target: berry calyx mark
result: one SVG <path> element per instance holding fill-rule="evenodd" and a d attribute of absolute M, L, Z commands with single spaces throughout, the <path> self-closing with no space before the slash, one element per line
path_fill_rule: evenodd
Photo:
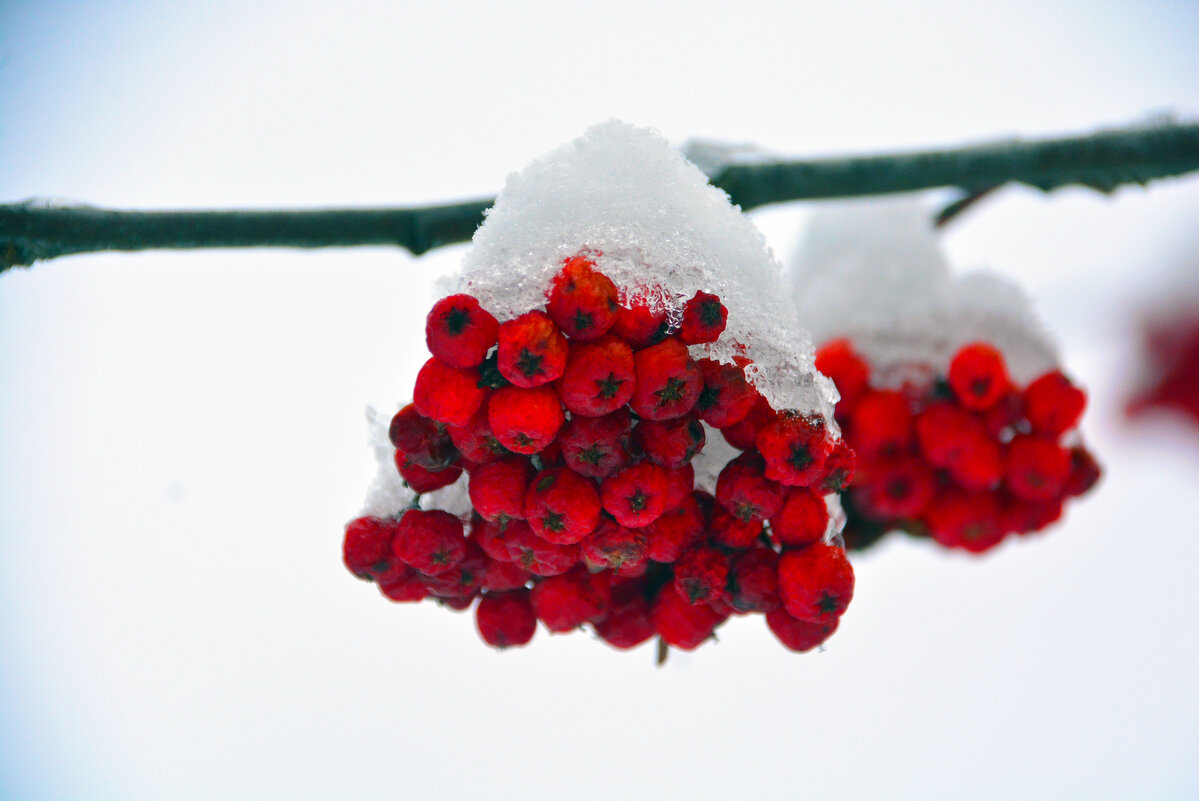
<path fill-rule="evenodd" d="M 825 594 L 817 604 L 817 606 L 823 614 L 829 615 L 834 614 L 839 610 L 840 604 L 836 596 Z"/>
<path fill-rule="evenodd" d="M 605 400 L 609 400 L 615 397 L 620 390 L 625 381 L 616 377 L 615 373 L 609 373 L 608 377 L 596 381 L 598 389 L 598 397 Z"/>
<path fill-rule="evenodd" d="M 534 440 L 529 436 L 521 431 L 514 434 L 514 440 L 518 448 L 528 448 L 534 444 Z"/>
<path fill-rule="evenodd" d="M 565 527 L 563 521 L 563 514 L 552 511 L 547 511 L 542 518 L 542 526 L 549 531 L 558 532 L 562 531 Z"/>
<path fill-rule="evenodd" d="M 603 450 L 599 444 L 589 446 L 589 447 L 579 452 L 577 458 L 583 462 L 591 465 L 598 466 L 606 455 L 606 451 Z"/>
<path fill-rule="evenodd" d="M 654 392 L 657 399 L 655 404 L 655 408 L 659 408 L 664 405 L 679 401 L 684 395 L 686 383 L 683 379 L 675 378 L 669 378 L 663 388 Z"/>
<path fill-rule="evenodd" d="M 516 363 L 516 367 L 521 374 L 530 379 L 543 372 L 542 364 L 543 358 L 541 355 L 533 353 L 526 348 L 522 348 Z"/>
<path fill-rule="evenodd" d="M 594 326 L 594 316 L 590 313 L 580 310 L 575 313 L 573 321 L 576 333 L 582 332 L 586 331 Z"/>
<path fill-rule="evenodd" d="M 451 334 L 456 335 L 461 334 L 471 322 L 470 314 L 466 309 L 458 307 L 453 307 L 445 316 L 446 327 Z"/>
<path fill-rule="evenodd" d="M 705 385 L 697 399 L 695 408 L 702 412 L 714 407 L 718 402 L 720 394 L 720 388 Z"/>
<path fill-rule="evenodd" d="M 803 469 L 809 466 L 813 461 L 813 457 L 807 448 L 801 445 L 794 445 L 791 450 L 791 454 L 787 461 L 791 465 L 798 469 Z"/>
<path fill-rule="evenodd" d="M 702 323 L 706 326 L 712 326 L 719 325 L 723 320 L 723 307 L 719 300 L 705 300 L 700 307 L 700 318 Z"/>
<path fill-rule="evenodd" d="M 638 489 L 631 495 L 628 498 L 630 507 L 633 511 L 638 512 L 644 510 L 648 501 L 648 497 L 642 490 Z"/>

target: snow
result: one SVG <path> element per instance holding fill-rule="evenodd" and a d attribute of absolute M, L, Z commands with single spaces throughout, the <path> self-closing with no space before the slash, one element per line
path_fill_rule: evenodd
<path fill-rule="evenodd" d="M 366 412 L 368 439 L 376 460 L 376 473 L 358 515 L 385 518 L 396 517 L 417 498 L 417 494 L 405 484 L 395 465 L 394 459 L 395 449 L 388 436 L 388 428 L 393 412 L 385 416 L 369 406 Z M 467 489 L 468 476 L 464 471 L 457 481 L 446 487 L 420 495 L 420 507 L 424 509 L 439 509 L 447 511 L 464 520 L 468 520 L 472 509 Z"/>
<path fill-rule="evenodd" d="M 988 341 L 1004 353 L 1012 378 L 1024 384 L 1060 364 L 1055 345 L 1032 311 L 1030 301 L 1020 288 L 1000 276 L 980 271 L 955 275 L 939 245 L 930 212 L 916 198 L 903 197 L 827 203 L 812 212 L 804 238 L 786 274 L 800 317 L 818 343 L 847 336 L 875 368 L 876 383 L 894 386 L 910 375 L 913 367 L 944 371 L 957 348 L 972 341 Z"/>
<path fill-rule="evenodd" d="M 465 257 L 457 290 L 475 295 L 483 306 L 502 321 L 543 305 L 550 281 L 565 259 L 584 251 L 592 254 L 598 268 L 616 283 L 625 297 L 642 300 L 678 320 L 683 302 L 700 290 L 717 294 L 728 309 L 728 326 L 717 344 L 692 347 L 693 354 L 731 364 L 740 344 L 753 363 L 745 373 L 775 409 L 787 408 L 830 418 L 836 389 L 814 370 L 812 340 L 798 321 L 781 279 L 781 266 L 752 222 L 730 203 L 726 194 L 708 184 L 706 176 L 655 132 L 613 120 L 590 127 L 581 137 L 537 160 L 509 178 Z"/>

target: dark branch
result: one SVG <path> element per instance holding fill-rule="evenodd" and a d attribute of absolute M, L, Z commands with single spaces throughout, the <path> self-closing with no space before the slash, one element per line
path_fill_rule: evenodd
<path fill-rule="evenodd" d="M 801 161 L 763 160 L 737 161 L 711 169 L 712 183 L 724 189 L 743 210 L 795 200 L 883 194 L 954 186 L 968 193 L 1010 182 L 1023 183 L 1046 191 L 1066 185 L 1084 185 L 1107 193 L 1122 185 L 1199 171 L 1199 124 L 1162 124 L 1099 132 L 1088 136 L 1027 142 L 1013 140 L 948 150 Z M 342 247 L 358 245 L 397 245 L 419 255 L 435 247 L 469 240 L 493 200 L 407 209 L 379 209 L 176 211 L 149 212 L 109 210 L 83 206 L 57 207 L 25 203 L 0 206 L 0 270 L 70 254 L 116 250 L 270 247 Z"/>

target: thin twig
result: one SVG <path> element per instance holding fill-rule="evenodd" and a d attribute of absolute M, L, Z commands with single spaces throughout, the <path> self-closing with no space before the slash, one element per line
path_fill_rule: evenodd
<path fill-rule="evenodd" d="M 1104 131 L 1084 136 L 1028 142 L 1013 140 L 946 150 L 818 160 L 737 160 L 711 170 L 712 183 L 724 189 L 743 210 L 795 200 L 883 194 L 953 186 L 968 191 L 1017 181 L 1046 191 L 1075 183 L 1109 193 L 1122 184 L 1140 183 L 1199 170 L 1199 124 L 1167 123 Z M 75 253 L 161 249 L 269 247 L 342 247 L 358 245 L 397 245 L 419 255 L 438 246 L 469 240 L 493 199 L 405 209 L 247 210 L 201 211 L 121 211 L 82 206 L 59 207 L 30 203 L 0 205 L 0 270 Z"/>
<path fill-rule="evenodd" d="M 934 218 L 934 227 L 941 228 L 946 226 L 961 214 L 998 189 L 1000 185 L 992 185 L 965 194 L 958 199 L 946 205 Z"/>

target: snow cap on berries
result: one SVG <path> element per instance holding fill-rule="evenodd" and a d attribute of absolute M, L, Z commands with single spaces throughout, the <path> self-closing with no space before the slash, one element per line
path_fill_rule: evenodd
<path fill-rule="evenodd" d="M 470 294 L 502 322 L 544 305 L 554 279 L 567 261 L 583 253 L 617 286 L 623 303 L 642 303 L 652 311 L 665 313 L 672 326 L 682 323 L 684 304 L 699 292 L 715 294 L 727 310 L 727 326 L 717 341 L 692 346 L 692 355 L 731 364 L 737 355 L 752 361 L 746 376 L 775 408 L 819 414 L 831 420 L 833 387 L 815 371 L 812 344 L 783 288 L 780 267 L 760 233 L 699 170 L 655 132 L 613 120 L 593 126 L 579 138 L 537 160 L 509 178 L 465 258 L 457 291 Z"/>
<path fill-rule="evenodd" d="M 1032 311 L 1030 300 L 1016 285 L 996 275 L 980 272 L 953 275 L 937 240 L 930 211 L 922 203 L 909 197 L 828 203 L 813 213 L 799 251 L 788 267 L 787 279 L 801 319 L 819 343 L 847 336 L 876 370 L 876 384 L 898 385 L 909 377 L 910 364 L 924 365 L 943 371 L 960 347 L 971 342 L 987 342 L 1001 350 L 1012 378 L 1022 385 L 1059 365 L 1054 345 Z"/>

